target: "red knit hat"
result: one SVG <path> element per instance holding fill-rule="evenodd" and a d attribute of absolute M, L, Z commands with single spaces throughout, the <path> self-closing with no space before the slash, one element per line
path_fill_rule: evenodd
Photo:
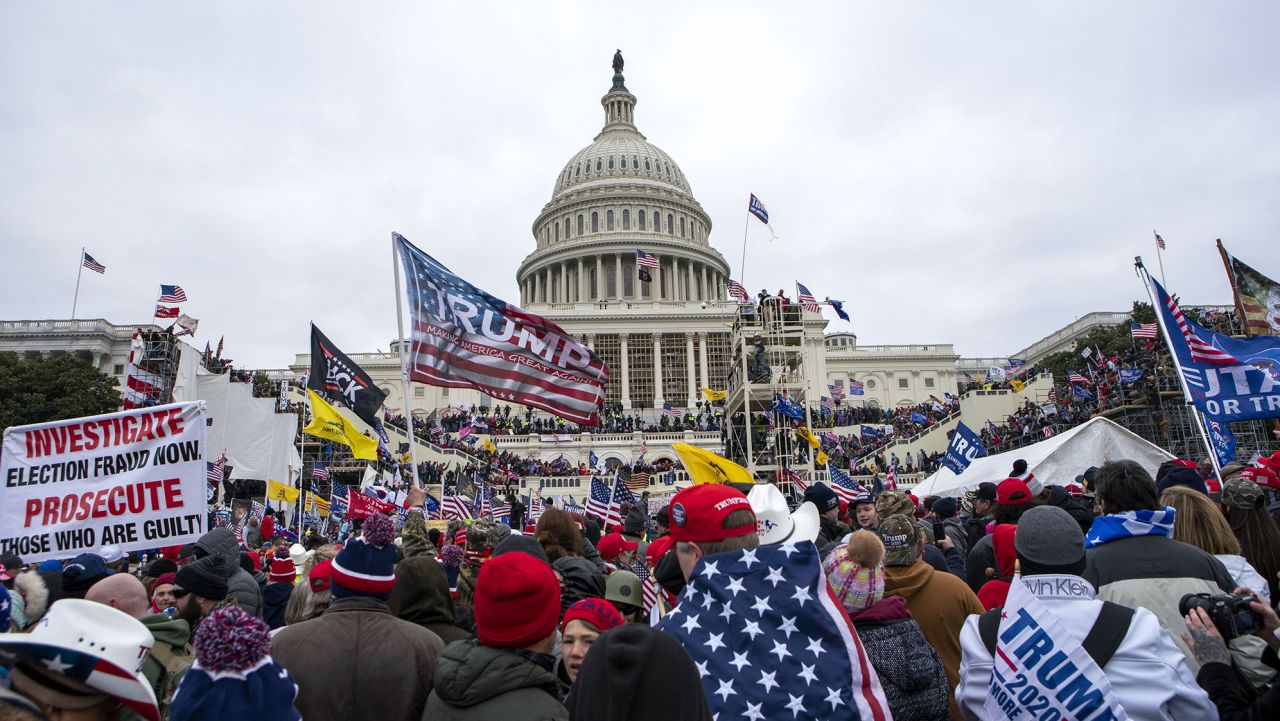
<path fill-rule="evenodd" d="M 274 556 L 271 561 L 268 577 L 270 582 L 277 583 L 293 583 L 296 577 L 296 567 L 289 555 L 288 549 L 280 546 L 276 551 Z"/>
<path fill-rule="evenodd" d="M 172 572 L 168 572 L 160 575 L 153 586 L 154 587 L 162 585 L 174 585 L 175 581 L 176 573 Z"/>
<path fill-rule="evenodd" d="M 571 620 L 581 620 L 595 627 L 597 631 L 602 632 L 624 624 L 625 620 L 620 613 L 612 603 L 602 598 L 587 598 L 579 601 L 574 604 L 566 611 L 560 626 L 562 633 Z"/>
<path fill-rule="evenodd" d="M 478 639 L 482 645 L 502 649 L 518 649 L 547 638 L 555 631 L 560 614 L 560 587 L 555 575 L 547 563 L 526 553 L 506 553 L 493 558 L 481 566 L 474 592 L 474 613 Z"/>
<path fill-rule="evenodd" d="M 997 487 L 997 503 L 1003 506 L 1013 506 L 1026 504 L 1031 500 L 1032 495 L 1026 483 L 1018 478 L 1006 478 Z"/>
<path fill-rule="evenodd" d="M 695 485 L 684 489 L 675 494 L 670 504 L 670 537 L 675 541 L 710 542 L 719 541 L 756 532 L 756 524 L 750 503 L 745 494 L 726 484 L 709 483 Z M 753 517 L 749 523 L 730 529 L 724 528 L 724 523 L 728 516 L 739 509 L 751 512 Z"/>
<path fill-rule="evenodd" d="M 313 593 L 319 593 L 330 589 L 332 574 L 333 561 L 330 559 L 321 562 L 315 565 L 308 574 L 308 582 Z"/>

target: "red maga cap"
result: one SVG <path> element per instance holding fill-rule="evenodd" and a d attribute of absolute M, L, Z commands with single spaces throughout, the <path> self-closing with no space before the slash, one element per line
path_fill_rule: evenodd
<path fill-rule="evenodd" d="M 754 514 L 746 495 L 726 484 L 700 484 L 683 489 L 674 496 L 669 506 L 670 524 L 669 534 L 674 541 L 711 542 L 753 533 L 756 529 Z M 726 529 L 724 523 L 729 514 L 739 510 L 752 512 L 753 519 L 748 523 L 738 527 Z"/>

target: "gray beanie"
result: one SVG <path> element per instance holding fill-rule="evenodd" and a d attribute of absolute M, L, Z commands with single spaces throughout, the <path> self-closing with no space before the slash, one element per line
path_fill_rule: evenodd
<path fill-rule="evenodd" d="M 491 558 L 510 552 L 522 552 L 533 556 L 549 564 L 549 559 L 541 544 L 530 535 L 516 534 L 510 534 L 493 548 Z"/>
<path fill-rule="evenodd" d="M 1028 562 L 1043 566 L 1069 566 L 1080 562 L 1085 556 L 1082 532 L 1078 523 L 1064 510 L 1055 506 L 1044 505 L 1028 509 L 1019 519 L 1015 536 L 1015 549 L 1018 556 Z"/>

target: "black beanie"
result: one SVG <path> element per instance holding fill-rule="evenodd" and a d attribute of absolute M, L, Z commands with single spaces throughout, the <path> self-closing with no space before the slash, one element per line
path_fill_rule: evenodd
<path fill-rule="evenodd" d="M 220 556 L 207 556 L 180 568 L 177 572 L 175 578 L 176 585 L 201 597 L 220 601 L 225 600 L 229 592 L 228 579 L 234 572 L 234 568 L 228 560 Z"/>
<path fill-rule="evenodd" d="M 511 534 L 496 545 L 491 554 L 491 558 L 510 552 L 523 552 L 533 556 L 549 564 L 550 562 L 545 550 L 539 542 L 534 539 L 532 535 Z"/>
<path fill-rule="evenodd" d="M 685 721 L 710 721 L 712 717 L 692 657 L 674 637 L 643 624 L 625 624 L 600 635 L 593 644 L 566 704 L 571 719 L 630 718 L 670 718 Z"/>

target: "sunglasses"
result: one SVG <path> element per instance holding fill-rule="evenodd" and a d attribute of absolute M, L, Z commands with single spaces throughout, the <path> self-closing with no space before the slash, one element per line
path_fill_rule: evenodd
<path fill-rule="evenodd" d="M 175 599 L 179 599 L 183 598 L 191 593 L 189 590 L 181 588 L 175 587 L 170 593 Z"/>

